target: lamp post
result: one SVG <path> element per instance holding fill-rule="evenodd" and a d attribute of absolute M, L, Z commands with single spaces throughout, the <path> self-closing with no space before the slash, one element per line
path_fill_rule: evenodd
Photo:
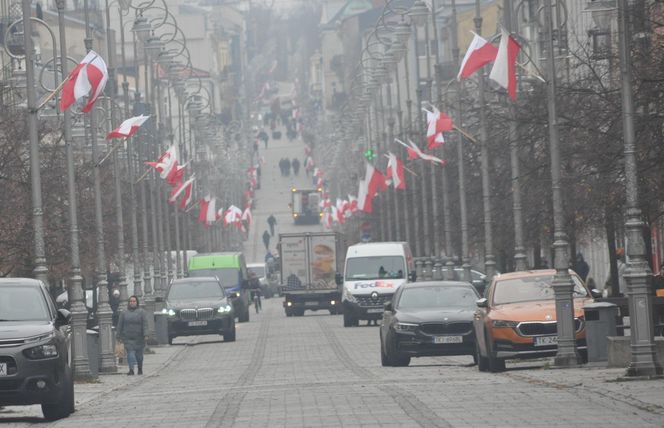
<path fill-rule="evenodd" d="M 637 165 L 635 156 L 636 144 L 634 125 L 634 110 L 630 53 L 630 31 L 627 21 L 627 1 L 618 0 L 619 49 L 622 92 L 622 103 L 626 190 L 626 219 L 625 226 L 627 238 L 626 253 L 627 268 L 624 275 L 627 285 L 629 303 L 631 332 L 630 337 L 631 360 L 627 370 L 627 376 L 650 376 L 663 373 L 655 357 L 651 287 L 652 275 L 647 260 L 645 243 L 643 238 L 645 226 L 639 206 Z"/>
<path fill-rule="evenodd" d="M 68 292 L 72 317 L 71 326 L 73 338 L 71 342 L 71 353 L 72 369 L 75 377 L 80 379 L 90 376 L 87 348 L 87 318 L 88 314 L 84 299 L 80 265 L 79 236 L 77 209 L 76 173 L 75 169 L 71 130 L 71 111 L 67 108 L 63 114 L 64 141 L 66 149 L 70 236 L 70 258 L 71 268 Z M 64 80 L 68 75 L 66 36 L 64 18 L 65 0 L 56 0 L 58 15 L 58 24 L 60 43 L 60 55 L 61 73 Z"/>
<path fill-rule="evenodd" d="M 95 112 L 94 106 L 88 118 L 90 143 L 92 148 L 92 158 L 95 165 L 93 176 L 94 180 L 95 220 L 97 244 L 97 281 L 98 307 L 97 312 L 99 323 L 99 330 L 101 346 L 100 361 L 100 372 L 117 372 L 116 361 L 113 348 L 112 327 L 112 312 L 109 304 L 108 287 L 106 276 L 106 264 L 101 193 L 101 185 L 100 166 L 96 164 L 99 158 Z M 88 0 L 84 0 L 85 27 L 85 46 L 88 53 L 92 48 L 92 39 L 89 15 Z"/>
<path fill-rule="evenodd" d="M 33 59 L 34 50 L 32 37 L 31 4 L 31 0 L 22 0 L 22 5 L 25 59 L 27 111 L 27 119 L 30 148 L 30 171 L 31 183 L 32 217 L 34 240 L 34 267 L 33 271 L 35 278 L 48 286 L 48 269 L 46 263 L 44 237 L 43 214 L 41 182 L 38 125 L 38 117 L 37 98 L 35 88 L 35 75 Z"/>
<path fill-rule="evenodd" d="M 495 274 L 495 259 L 493 251 L 492 216 L 491 207 L 489 165 L 488 134 L 486 123 L 485 98 L 485 74 L 483 68 L 478 75 L 478 81 L 479 91 L 478 95 L 481 155 L 481 167 L 484 221 L 485 243 L 485 273 L 489 282 Z M 475 30 L 478 35 L 481 35 L 482 25 L 483 19 L 481 13 L 480 0 L 475 0 L 475 10 L 476 14 L 474 20 Z"/>
<path fill-rule="evenodd" d="M 553 35 L 552 0 L 544 0 L 545 47 L 546 51 L 548 124 L 550 148 L 552 187 L 554 233 L 554 265 L 556 272 L 553 282 L 553 286 L 555 298 L 558 341 L 557 353 L 555 357 L 555 366 L 573 366 L 578 364 L 580 360 L 576 347 L 574 313 L 573 291 L 574 285 L 568 270 L 568 237 L 564 230 L 564 223 L 561 187 L 561 165 L 556 106 L 556 79 Z"/>
<path fill-rule="evenodd" d="M 470 268 L 468 234 L 467 207 L 465 187 L 465 167 L 463 141 L 462 135 L 458 134 L 457 145 L 457 155 L 459 183 L 459 202 L 462 250 L 461 259 L 465 281 L 471 281 Z M 458 26 L 455 0 L 451 0 L 451 16 L 452 54 L 455 66 L 455 70 L 459 68 Z M 462 92 L 463 87 L 461 82 L 458 82 L 456 92 L 457 113 L 455 118 L 456 124 L 462 124 L 463 113 Z M 446 271 L 448 276 L 453 274 L 454 264 L 453 259 L 449 258 L 446 264 Z"/>

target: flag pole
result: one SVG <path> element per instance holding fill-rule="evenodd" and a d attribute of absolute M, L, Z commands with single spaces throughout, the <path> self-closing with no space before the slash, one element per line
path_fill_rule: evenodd
<path fill-rule="evenodd" d="M 454 129 L 460 133 L 468 139 L 475 144 L 478 144 L 477 140 L 471 135 L 466 131 L 461 128 L 460 128 L 455 125 L 453 125 Z"/>
<path fill-rule="evenodd" d="M 62 81 L 55 90 L 48 95 L 39 105 L 37 109 L 38 110 L 40 110 L 52 99 L 61 91 L 65 84 L 69 79 L 68 77 Z"/>
<path fill-rule="evenodd" d="M 139 184 L 148 174 L 148 173 L 152 170 L 148 168 L 144 174 L 135 182 L 135 184 Z"/>
<path fill-rule="evenodd" d="M 96 163 L 95 167 L 99 167 L 107 160 L 109 156 L 115 152 L 124 143 L 124 139 L 114 145 L 111 149 L 100 161 Z"/>

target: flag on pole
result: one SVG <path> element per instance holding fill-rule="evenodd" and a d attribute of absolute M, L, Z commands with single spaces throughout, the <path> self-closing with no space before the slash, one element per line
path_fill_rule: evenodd
<path fill-rule="evenodd" d="M 358 208 L 358 198 L 355 196 L 349 194 L 348 197 L 348 212 L 353 213 L 357 212 Z"/>
<path fill-rule="evenodd" d="M 173 166 L 177 164 L 177 151 L 175 145 L 170 146 L 165 153 L 161 155 L 156 162 L 145 162 L 145 164 L 153 167 L 160 173 L 160 177 L 164 179 L 167 177 L 173 167 Z"/>
<path fill-rule="evenodd" d="M 170 193 L 168 201 L 170 204 L 174 204 L 179 196 L 184 193 L 184 197 L 180 204 L 180 208 L 184 208 L 188 203 L 191 196 L 191 192 L 195 179 L 196 178 L 192 177 L 185 182 L 181 182 L 177 185 L 173 187 Z"/>
<path fill-rule="evenodd" d="M 86 103 L 81 110 L 83 112 L 89 112 L 92 108 L 96 100 L 103 90 L 108 80 L 108 72 L 105 61 L 95 52 L 90 50 L 83 60 L 71 71 L 62 89 L 60 103 L 60 111 L 64 111 L 76 102 L 84 97 L 88 97 Z"/>
<path fill-rule="evenodd" d="M 242 214 L 241 219 L 241 220 L 246 221 L 247 221 L 248 226 L 251 226 L 253 222 L 253 216 L 252 216 L 250 208 L 246 208 Z"/>
<path fill-rule="evenodd" d="M 474 32 L 474 37 L 466 52 L 461 65 L 457 78 L 459 80 L 470 76 L 485 65 L 495 60 L 498 53 L 498 49 L 486 40 Z"/>
<path fill-rule="evenodd" d="M 432 111 L 423 108 L 427 115 L 427 133 L 428 149 L 432 150 L 441 145 L 444 144 L 444 139 L 442 133 L 443 132 L 452 130 L 454 127 L 452 119 L 441 112 L 434 106 Z"/>
<path fill-rule="evenodd" d="M 201 224 L 206 222 L 208 209 L 210 202 L 210 196 L 208 195 L 203 198 L 199 200 L 199 215 L 198 220 Z"/>
<path fill-rule="evenodd" d="M 396 142 L 404 146 L 408 150 L 409 159 L 414 159 L 419 158 L 436 163 L 438 163 L 442 166 L 446 165 L 446 161 L 439 158 L 422 152 L 420 148 L 413 142 L 409 139 L 409 144 L 407 144 L 398 139 L 395 139 Z"/>
<path fill-rule="evenodd" d="M 502 28 L 501 33 L 501 38 L 495 62 L 490 73 L 489 78 L 494 81 L 507 90 L 508 95 L 512 100 L 516 100 L 516 88 L 517 84 L 516 71 L 516 61 L 521 47 L 511 34 Z"/>
<path fill-rule="evenodd" d="M 151 117 L 149 116 L 139 115 L 125 120 L 121 125 L 113 130 L 107 135 L 107 139 L 118 138 L 127 138 L 134 134 L 140 127 L 146 121 Z"/>
<path fill-rule="evenodd" d="M 186 165 L 179 165 L 177 159 L 175 159 L 172 165 L 165 178 L 167 183 L 172 186 L 176 186 L 183 181 L 184 174 Z"/>
<path fill-rule="evenodd" d="M 387 178 L 391 183 L 395 189 L 406 189 L 404 166 L 402 161 L 393 153 L 389 152 L 388 155 L 388 162 L 386 174 Z"/>
<path fill-rule="evenodd" d="M 241 220 L 243 213 L 241 209 L 233 205 L 231 205 L 226 211 L 224 215 L 224 226 L 235 225 Z"/>

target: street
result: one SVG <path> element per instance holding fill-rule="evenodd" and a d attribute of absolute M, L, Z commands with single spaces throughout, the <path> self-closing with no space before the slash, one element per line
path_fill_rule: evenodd
<path fill-rule="evenodd" d="M 263 311 L 246 324 L 238 325 L 237 343 L 223 343 L 220 338 L 205 336 L 177 339 L 173 346 L 155 348 L 155 354 L 146 356 L 146 376 L 129 378 L 123 374 L 102 376 L 101 385 L 77 384 L 77 411 L 68 418 L 48 426 L 76 427 L 167 426 L 233 426 L 244 427 L 377 426 L 412 427 L 483 426 L 664 426 L 664 390 L 660 381 L 611 382 L 623 372 L 619 369 L 590 369 L 546 370 L 543 361 L 508 366 L 508 371 L 502 374 L 479 373 L 469 357 L 445 357 L 414 359 L 409 368 L 384 368 L 380 366 L 378 329 L 374 327 L 343 328 L 340 316 L 309 312 L 303 317 L 284 317 L 280 299 L 264 301 Z M 0 422 L 12 422 L 9 426 L 29 426 L 42 420 L 38 406 L 12 407 L 0 413 Z"/>
<path fill-rule="evenodd" d="M 100 376 L 98 383 L 76 383 L 77 411 L 68 418 L 48 426 L 76 427 L 171 426 L 303 427 L 322 426 L 368 427 L 531 426 L 664 426 L 664 389 L 661 381 L 614 382 L 625 372 L 621 369 L 548 369 L 548 359 L 508 365 L 508 371 L 500 374 L 479 373 L 471 357 L 438 357 L 413 359 L 410 368 L 381 367 L 378 329 L 363 322 L 358 328 L 343 328 L 342 317 L 308 311 L 304 317 L 285 317 L 280 297 L 263 301 L 263 311 L 256 315 L 252 306 L 251 321 L 237 325 L 237 342 L 225 343 L 217 336 L 177 338 L 172 346 L 153 347 L 154 354 L 146 354 L 145 375 L 128 377 L 124 366 L 119 364 L 119 374 Z M 254 214 L 254 226 L 244 246 L 248 261 L 262 261 L 264 249 L 260 237 L 266 228 L 265 220 L 271 212 L 278 218 L 276 233 L 300 230 L 318 230 L 318 226 L 293 226 L 288 207 L 290 185 L 307 185 L 302 170 L 299 177 L 281 177 L 277 165 L 279 158 L 303 156 L 303 143 L 271 140 L 268 150 L 260 149 L 264 160 L 261 189 L 256 192 L 257 204 Z M 8 426 L 44 425 L 39 406 L 5 408 L 0 414 L 0 422 L 9 422 Z M 269 244 L 273 250 L 276 237 Z"/>

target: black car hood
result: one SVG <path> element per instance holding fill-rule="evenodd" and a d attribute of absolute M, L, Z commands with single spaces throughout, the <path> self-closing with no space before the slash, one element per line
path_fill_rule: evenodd
<path fill-rule="evenodd" d="M 47 321 L 10 321 L 6 322 L 0 322 L 0 340 L 7 339 L 16 339 L 29 338 L 37 336 L 45 335 L 53 331 L 54 331 L 53 324 Z"/>
<path fill-rule="evenodd" d="M 399 321 L 415 323 L 434 322 L 467 321 L 472 321 L 474 317 L 474 309 L 461 309 L 455 308 L 453 309 L 428 309 L 403 311 L 399 310 L 396 315 Z"/>
<path fill-rule="evenodd" d="M 219 306 L 227 304 L 227 300 L 224 298 L 222 299 L 209 299 L 187 300 L 175 300 L 166 302 L 168 308 L 177 309 L 187 309 L 210 308 L 218 308 Z"/>

